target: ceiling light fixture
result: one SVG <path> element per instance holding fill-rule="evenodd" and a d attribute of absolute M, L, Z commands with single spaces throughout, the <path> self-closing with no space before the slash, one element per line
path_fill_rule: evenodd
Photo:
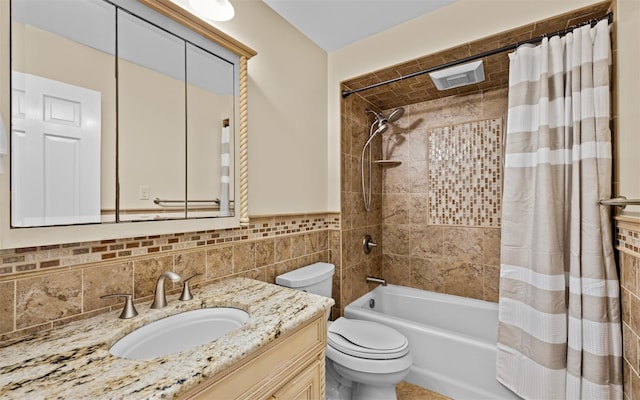
<path fill-rule="evenodd" d="M 215 21 L 226 21 L 231 20 L 234 16 L 235 12 L 233 7 L 229 0 L 189 0 L 189 3 L 194 12 L 199 16 L 205 19 Z"/>

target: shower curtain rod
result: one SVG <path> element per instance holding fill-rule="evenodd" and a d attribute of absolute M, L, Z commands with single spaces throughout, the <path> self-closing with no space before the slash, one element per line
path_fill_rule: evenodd
<path fill-rule="evenodd" d="M 342 91 L 342 97 L 345 98 L 352 94 L 371 89 L 406 79 L 411 78 L 442 69 L 461 64 L 507 51 L 512 50 L 523 44 L 531 44 L 540 42 L 546 37 L 566 34 L 570 32 L 574 29 L 588 24 L 593 26 L 598 22 L 606 18 L 612 24 L 613 14 L 609 13 L 601 18 L 595 19 L 579 24 L 564 29 L 550 34 L 544 34 L 535 38 L 510 44 L 505 46 L 453 61 L 402 76 L 356 89 L 352 90 L 346 90 Z"/>

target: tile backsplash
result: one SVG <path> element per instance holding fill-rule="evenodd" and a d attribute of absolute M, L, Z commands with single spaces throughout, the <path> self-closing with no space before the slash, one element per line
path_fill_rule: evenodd
<path fill-rule="evenodd" d="M 200 273 L 201 277 L 194 279 L 194 287 L 223 278 L 238 275 L 274 283 L 275 276 L 317 261 L 331 262 L 341 250 L 331 247 L 331 238 L 340 232 L 340 214 L 318 214 L 265 217 L 253 217 L 249 226 L 240 228 L 166 235 L 4 250 L 0 251 L 2 263 L 0 279 L 0 341 L 6 340 L 36 331 L 47 329 L 121 307 L 122 303 L 117 299 L 100 299 L 104 294 L 132 293 L 136 302 L 148 301 L 153 294 L 157 277 L 164 271 L 173 271 L 185 278 Z M 174 283 L 169 292 L 179 292 L 181 283 Z"/>

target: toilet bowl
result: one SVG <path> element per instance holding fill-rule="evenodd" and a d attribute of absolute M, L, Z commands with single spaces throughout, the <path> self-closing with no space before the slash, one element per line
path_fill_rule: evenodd
<path fill-rule="evenodd" d="M 374 322 L 348 319 L 340 316 L 335 322 L 328 321 L 326 357 L 326 399 L 331 400 L 396 400 L 395 385 L 404 379 L 409 372 L 412 362 L 412 358 L 408 348 L 408 340 L 399 332 L 392 328 Z M 276 277 L 276 284 L 330 297 L 334 265 L 326 263 L 316 263 Z"/>

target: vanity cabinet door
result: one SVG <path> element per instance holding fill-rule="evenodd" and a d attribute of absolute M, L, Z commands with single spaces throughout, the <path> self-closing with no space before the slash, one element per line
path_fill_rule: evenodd
<path fill-rule="evenodd" d="M 323 399 L 324 397 L 321 390 L 321 383 L 323 379 L 323 370 L 324 366 L 322 361 L 318 360 L 287 383 L 282 388 L 275 392 L 272 398 L 274 400 L 312 400 Z"/>
<path fill-rule="evenodd" d="M 279 337 L 253 354 L 249 355 L 219 375 L 205 381 L 181 395 L 181 398 L 192 400 L 233 399 L 247 400 L 266 399 L 324 399 L 324 366 L 326 342 L 326 321 L 324 313 L 319 313 L 312 321 L 283 337 Z"/>

